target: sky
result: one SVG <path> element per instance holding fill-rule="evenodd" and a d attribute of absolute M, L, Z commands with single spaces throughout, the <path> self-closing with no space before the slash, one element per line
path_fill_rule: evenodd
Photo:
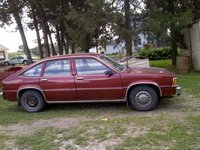
<path fill-rule="evenodd" d="M 20 45 L 22 45 L 22 42 L 21 37 L 19 31 L 15 31 L 14 28 L 10 27 L 5 28 L 7 29 L 3 28 L 0 28 L 0 45 L 1 45 L 9 49 L 9 52 L 14 52 L 18 50 Z M 33 48 L 34 47 L 38 45 L 34 42 L 36 39 L 36 35 L 35 31 L 27 30 L 26 29 L 25 33 L 27 40 L 29 48 Z"/>

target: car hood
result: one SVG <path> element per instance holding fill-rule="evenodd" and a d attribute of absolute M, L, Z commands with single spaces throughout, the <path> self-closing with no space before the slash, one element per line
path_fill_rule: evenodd
<path fill-rule="evenodd" d="M 176 74 L 172 72 L 169 71 L 169 70 L 161 68 L 149 67 L 135 67 L 133 68 L 127 68 L 127 73 L 142 74 L 156 74 L 165 75 L 176 76 Z"/>

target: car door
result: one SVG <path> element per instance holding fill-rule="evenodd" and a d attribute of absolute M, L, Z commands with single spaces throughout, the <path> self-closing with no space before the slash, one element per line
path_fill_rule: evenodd
<path fill-rule="evenodd" d="M 43 89 L 47 99 L 50 102 L 56 102 L 73 101 L 77 99 L 74 78 L 72 75 L 71 70 L 70 60 L 68 59 L 59 59 L 57 60 L 52 60 L 47 62 L 42 76 L 39 81 L 39 84 Z"/>
<path fill-rule="evenodd" d="M 121 74 L 115 73 L 112 75 L 105 75 L 105 71 L 110 68 L 94 58 L 74 58 L 76 70 L 75 82 L 77 90 L 77 94 L 78 100 L 115 100 L 122 99 L 122 85 L 120 75 Z"/>
<path fill-rule="evenodd" d="M 11 60 L 11 63 L 9 64 L 20 64 L 21 62 L 20 63 L 21 59 L 21 56 L 15 56 L 17 57 L 13 57 Z"/>
<path fill-rule="evenodd" d="M 17 59 L 17 63 L 20 64 L 22 64 L 24 60 L 25 59 L 21 56 L 20 55 Z"/>
<path fill-rule="evenodd" d="M 16 59 L 17 61 L 17 57 L 13 57 L 9 60 L 9 64 L 16 64 L 17 63 Z"/>

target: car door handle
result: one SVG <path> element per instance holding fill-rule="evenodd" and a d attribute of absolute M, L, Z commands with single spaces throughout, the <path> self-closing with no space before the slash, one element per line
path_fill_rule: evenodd
<path fill-rule="evenodd" d="M 84 78 L 82 77 L 77 77 L 77 80 L 84 80 Z"/>
<path fill-rule="evenodd" d="M 48 81 L 48 79 L 44 78 L 42 79 L 39 80 L 41 81 Z"/>

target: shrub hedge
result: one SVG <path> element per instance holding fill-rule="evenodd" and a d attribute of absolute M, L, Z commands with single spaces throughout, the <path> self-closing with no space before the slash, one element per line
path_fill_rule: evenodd
<path fill-rule="evenodd" d="M 139 54 L 141 58 L 142 57 L 145 58 L 149 58 L 151 60 L 156 60 L 167 59 L 171 58 L 171 54 L 172 52 L 171 48 L 165 47 L 166 48 L 154 49 L 146 49 L 140 50 Z"/>

